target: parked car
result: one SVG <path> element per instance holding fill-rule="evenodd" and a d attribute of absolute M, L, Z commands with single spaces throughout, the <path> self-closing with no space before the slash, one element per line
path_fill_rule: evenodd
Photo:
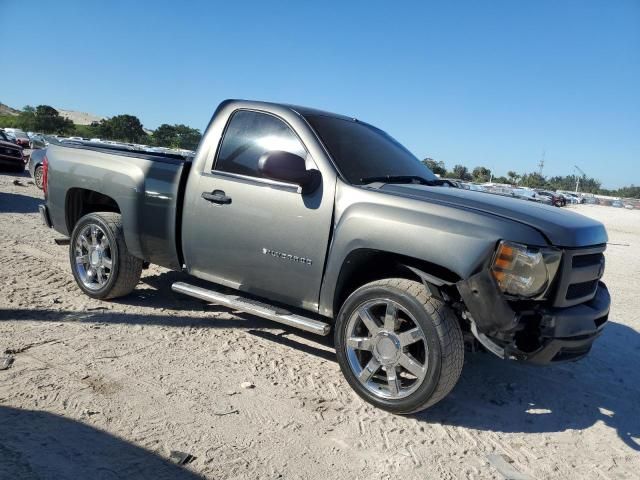
<path fill-rule="evenodd" d="M 536 193 L 541 196 L 545 197 L 549 199 L 551 204 L 557 207 L 561 207 L 566 206 L 566 199 L 560 194 L 544 190 L 536 190 Z"/>
<path fill-rule="evenodd" d="M 552 202 L 550 198 L 545 196 L 540 195 L 534 190 L 527 188 L 514 188 L 512 191 L 512 195 L 516 198 L 524 200 L 533 201 L 546 204 L 548 205 L 552 205 Z"/>
<path fill-rule="evenodd" d="M 19 145 L 24 148 L 30 148 L 30 140 L 28 136 L 25 132 L 20 129 L 16 128 L 5 128 L 4 130 L 6 134 L 10 135 L 13 139 L 17 145 Z"/>
<path fill-rule="evenodd" d="M 48 142 L 45 138 L 44 135 L 35 133 L 29 133 L 28 137 L 29 135 L 30 142 L 29 146 L 31 149 L 44 148 L 47 146 Z"/>
<path fill-rule="evenodd" d="M 623 202 L 619 200 L 616 200 L 611 203 L 612 208 L 613 207 L 618 208 L 622 208 L 624 207 L 624 203 Z"/>
<path fill-rule="evenodd" d="M 322 335 L 334 334 L 338 363 L 350 386 L 367 401 L 391 412 L 406 414 L 427 408 L 444 398 L 456 384 L 463 367 L 466 337 L 501 358 L 546 365 L 585 357 L 607 322 L 611 297 L 602 281 L 607 234 L 601 222 L 571 212 L 506 197 L 450 187 L 396 141 L 377 128 L 353 118 L 291 105 L 229 100 L 218 106 L 193 159 L 173 154 L 117 150 L 109 146 L 62 144 L 48 146 L 44 168 L 46 204 L 39 206 L 44 222 L 69 239 L 69 257 L 72 274 L 80 290 L 93 299 L 110 299 L 127 295 L 137 286 L 145 262 L 183 271 L 209 282 L 207 288 L 178 281 L 171 286 L 174 291 Z"/>
<path fill-rule="evenodd" d="M 21 147 L 10 140 L 3 130 L 0 130 L 0 166 L 5 167 L 17 171 L 23 171 L 25 167 L 23 152 Z"/>
<path fill-rule="evenodd" d="M 37 149 L 32 151 L 27 164 L 29 172 L 34 180 L 35 185 L 39 188 L 43 189 L 44 172 L 44 168 L 43 164 L 46 157 L 46 149 Z"/>
<path fill-rule="evenodd" d="M 584 199 L 584 203 L 588 204 L 592 204 L 597 205 L 601 203 L 599 199 L 595 197 L 583 197 Z"/>

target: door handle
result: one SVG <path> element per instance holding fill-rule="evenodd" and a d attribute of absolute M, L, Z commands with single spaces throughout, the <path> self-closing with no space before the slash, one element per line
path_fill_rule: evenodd
<path fill-rule="evenodd" d="M 233 203 L 231 197 L 226 196 L 225 192 L 221 190 L 215 190 L 211 193 L 207 192 L 203 192 L 201 196 L 204 199 L 213 203 L 224 205 Z"/>

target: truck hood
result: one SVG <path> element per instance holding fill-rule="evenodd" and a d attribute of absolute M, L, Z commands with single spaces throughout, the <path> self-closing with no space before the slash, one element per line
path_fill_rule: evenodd
<path fill-rule="evenodd" d="M 386 184 L 381 187 L 380 191 L 430 202 L 445 204 L 498 216 L 531 226 L 543 234 L 553 245 L 561 247 L 582 247 L 606 243 L 608 239 L 606 231 L 602 223 L 571 211 L 530 201 L 517 199 L 499 195 L 442 186 L 436 187 L 414 184 L 408 185 Z"/>

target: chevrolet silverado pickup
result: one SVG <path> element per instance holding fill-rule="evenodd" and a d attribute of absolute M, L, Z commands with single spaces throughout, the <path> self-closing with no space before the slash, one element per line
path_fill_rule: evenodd
<path fill-rule="evenodd" d="M 478 347 L 506 360 L 544 364 L 576 360 L 586 355 L 608 320 L 610 297 L 602 278 L 607 234 L 602 224 L 573 212 L 512 198 L 456 188 L 453 183 L 438 178 L 404 147 L 381 129 L 354 118 L 296 106 L 228 99 L 216 109 L 194 157 L 127 150 L 89 142 L 48 146 L 43 177 L 46 201 L 40 208 L 44 223 L 68 238 L 70 268 L 79 288 L 91 298 L 110 299 L 126 295 L 134 289 L 146 264 L 156 264 L 197 276 L 199 286 L 183 282 L 173 283 L 172 290 L 325 336 L 333 330 L 338 363 L 350 386 L 367 401 L 391 412 L 406 414 L 434 405 L 454 388 L 463 366 L 466 345 Z"/>

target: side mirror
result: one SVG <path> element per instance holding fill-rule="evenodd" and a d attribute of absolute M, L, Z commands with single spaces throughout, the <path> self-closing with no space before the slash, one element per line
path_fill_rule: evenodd
<path fill-rule="evenodd" d="M 270 151 L 261 156 L 258 163 L 258 171 L 267 178 L 300 185 L 304 194 L 312 191 L 320 184 L 320 173 L 316 170 L 307 170 L 305 160 L 301 157 L 292 153 L 284 151 Z"/>

